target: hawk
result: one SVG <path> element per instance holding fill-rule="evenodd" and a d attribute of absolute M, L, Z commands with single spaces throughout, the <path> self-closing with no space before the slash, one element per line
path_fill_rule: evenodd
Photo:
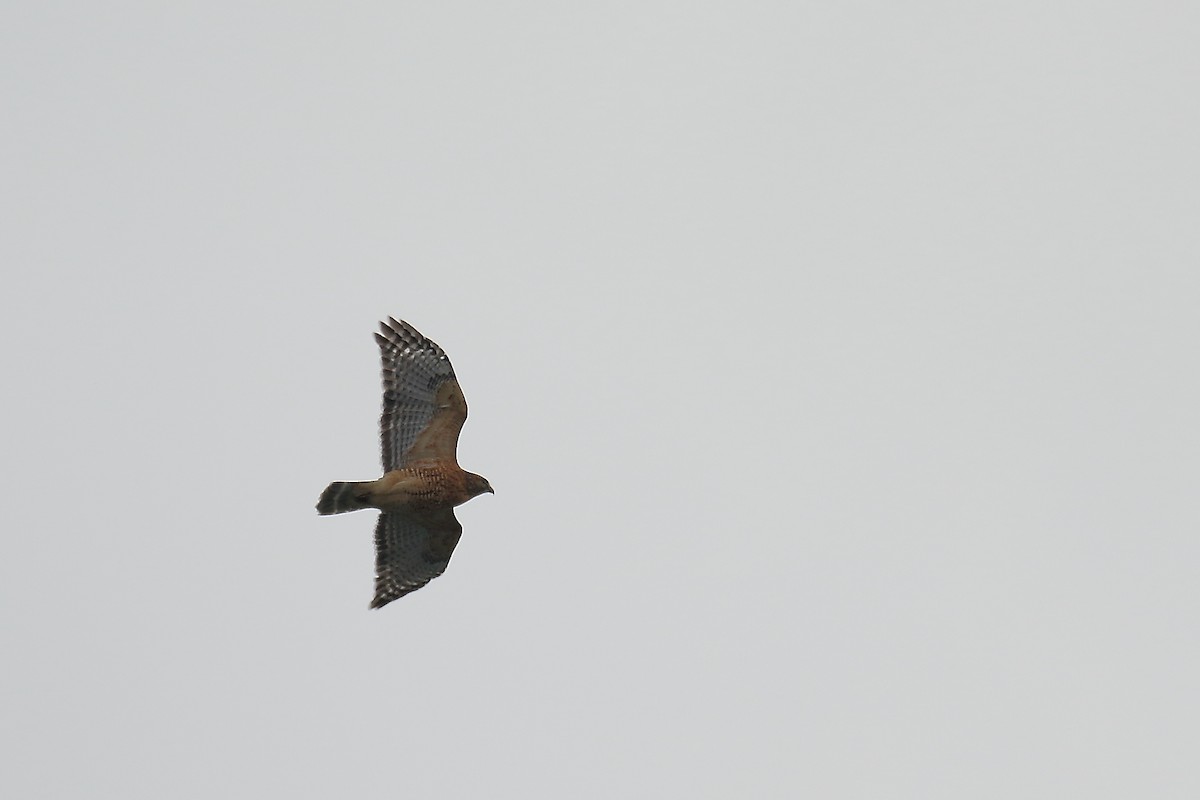
<path fill-rule="evenodd" d="M 380 422 L 384 476 L 375 481 L 331 483 L 323 492 L 316 507 L 321 516 L 371 508 L 380 509 L 375 534 L 376 558 L 376 586 L 371 608 L 379 608 L 422 587 L 444 572 L 463 530 L 452 509 L 480 494 L 494 492 L 486 478 L 459 468 L 456 456 L 458 437 L 467 416 L 467 405 L 449 360 L 442 348 L 405 322 L 390 317 L 375 335 L 382 358 L 383 409 Z"/>

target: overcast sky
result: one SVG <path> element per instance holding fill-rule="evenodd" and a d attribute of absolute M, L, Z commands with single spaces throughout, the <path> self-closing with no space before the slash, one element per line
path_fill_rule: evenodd
<path fill-rule="evenodd" d="M 1200 795 L 1198 645 L 1200 329 L 1200 11 L 1168 2 L 463 2 L 205 2 L 6 3 L 0 27 L 3 411 L 2 686 L 0 795 L 16 798 L 415 797 L 588 798 L 1194 798 Z M 328 481 L 378 477 L 379 374 L 372 329 L 387 314 L 408 320 L 449 352 L 471 407 L 458 455 L 497 489 L 458 510 L 466 532 L 447 573 L 416 594 L 371 612 L 374 512 L 319 519 L 312 506 Z"/>

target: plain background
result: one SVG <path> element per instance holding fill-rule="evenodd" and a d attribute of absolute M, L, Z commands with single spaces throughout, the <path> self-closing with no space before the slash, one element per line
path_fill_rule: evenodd
<path fill-rule="evenodd" d="M 0 561 L 3 636 L 0 794 L 13 798 L 448 797 L 1194 798 L 1200 794 L 1197 613 L 1200 132 L 1200 26 L 1194 4 L 1159 2 L 225 3 L 5 3 L 0 27 L 3 139 L 4 556 Z M 472 408 L 459 458 L 498 490 L 459 509 L 466 533 L 447 574 L 413 596 L 371 613 L 373 513 L 318 519 L 312 507 L 327 481 L 377 477 L 378 366 L 371 330 L 387 314 L 407 319 L 450 352 Z"/>

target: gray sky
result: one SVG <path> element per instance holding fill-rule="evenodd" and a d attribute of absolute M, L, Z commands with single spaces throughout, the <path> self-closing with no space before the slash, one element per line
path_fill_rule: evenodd
<path fill-rule="evenodd" d="M 0 326 L 5 376 L 3 635 L 0 796 L 25 798 L 448 797 L 1195 798 L 1200 790 L 1197 626 L 1200 182 L 1200 19 L 1186 3 L 952 3 L 204 3 L 8 4 L 0 30 L 4 106 Z M 380 612 L 371 612 L 373 513 L 318 519 L 312 507 L 327 481 L 378 476 L 376 320 L 390 314 L 407 319 L 450 352 L 471 407 L 459 458 L 498 490 L 459 509 L 466 533 L 445 576 Z"/>

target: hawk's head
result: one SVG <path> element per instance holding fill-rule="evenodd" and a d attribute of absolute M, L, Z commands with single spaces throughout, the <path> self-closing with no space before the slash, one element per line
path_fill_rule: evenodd
<path fill-rule="evenodd" d="M 487 479 L 480 475 L 467 472 L 467 487 L 470 492 L 472 497 L 485 493 L 495 493 Z"/>

